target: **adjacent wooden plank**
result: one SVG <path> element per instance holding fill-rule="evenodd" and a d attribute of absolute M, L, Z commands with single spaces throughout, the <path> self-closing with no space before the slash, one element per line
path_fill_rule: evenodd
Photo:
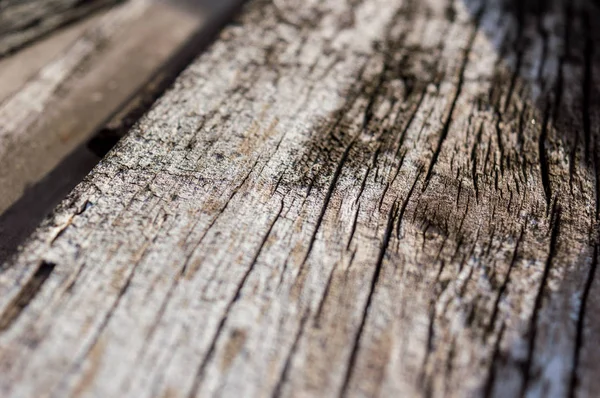
<path fill-rule="evenodd" d="M 239 21 L 225 30 L 217 43 L 186 70 L 174 86 L 74 191 L 3 269 L 0 280 L 0 391 L 6 396 L 129 396 L 133 397 L 250 396 L 593 396 L 599 389 L 600 288 L 596 274 L 598 254 L 598 158 L 600 79 L 598 9 L 590 3 L 450 1 L 257 1 L 251 3 Z"/>
<path fill-rule="evenodd" d="M 0 4 L 0 57 L 16 50 L 41 36 L 50 32 L 55 29 L 89 14 L 103 7 L 115 4 L 120 0 L 3 0 Z"/>
<path fill-rule="evenodd" d="M 49 63 L 66 50 L 77 38 L 81 36 L 86 29 L 97 23 L 98 19 L 104 15 L 105 11 L 101 11 L 87 18 L 82 19 L 54 32 L 9 56 L 2 57 L 0 60 L 0 75 L 2 82 L 0 86 L 0 103 L 22 87 L 40 71 L 45 65 Z"/>

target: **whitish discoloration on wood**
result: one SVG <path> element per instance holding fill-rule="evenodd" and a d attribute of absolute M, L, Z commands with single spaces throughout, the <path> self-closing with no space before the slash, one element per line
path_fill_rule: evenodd
<path fill-rule="evenodd" d="M 597 266 L 599 82 L 598 9 L 588 3 L 542 2 L 424 1 L 288 1 L 254 1 L 211 49 L 190 66 L 173 87 L 39 229 L 0 275 L 0 390 L 16 396 L 170 396 L 472 396 L 593 396 L 598 389 L 600 323 Z"/>

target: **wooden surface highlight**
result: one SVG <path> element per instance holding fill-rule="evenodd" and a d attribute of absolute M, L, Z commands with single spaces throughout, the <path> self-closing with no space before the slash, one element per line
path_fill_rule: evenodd
<path fill-rule="evenodd" d="M 171 89 L 46 220 L 0 273 L 0 393 L 7 396 L 129 396 L 133 397 L 254 396 L 595 396 L 599 385 L 600 285 L 597 280 L 599 199 L 600 49 L 599 9 L 591 2 L 438 0 L 388 2 L 384 0 L 342 1 L 252 0 L 239 20 L 223 31 L 218 41 L 186 70 Z"/>

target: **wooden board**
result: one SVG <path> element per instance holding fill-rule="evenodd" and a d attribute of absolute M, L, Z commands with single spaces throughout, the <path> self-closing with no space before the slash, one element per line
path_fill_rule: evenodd
<path fill-rule="evenodd" d="M 0 391 L 4 396 L 126 396 L 137 397 L 248 396 L 464 396 L 593 397 L 599 391 L 600 287 L 597 276 L 599 199 L 600 51 L 599 9 L 590 2 L 418 1 L 256 1 L 180 76 L 176 83 L 38 229 L 0 273 Z"/>
<path fill-rule="evenodd" d="M 3 0 L 0 4 L 0 57 L 14 51 L 57 28 L 74 21 L 99 9 L 116 3 L 121 0 Z"/>

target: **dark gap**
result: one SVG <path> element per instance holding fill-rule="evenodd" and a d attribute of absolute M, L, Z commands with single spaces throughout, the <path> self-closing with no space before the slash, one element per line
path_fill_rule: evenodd
<path fill-rule="evenodd" d="M 19 292 L 0 316 L 0 332 L 7 330 L 18 318 L 22 312 L 29 304 L 39 292 L 46 281 L 55 268 L 55 264 L 47 261 L 42 261 L 33 275 L 22 287 Z"/>

